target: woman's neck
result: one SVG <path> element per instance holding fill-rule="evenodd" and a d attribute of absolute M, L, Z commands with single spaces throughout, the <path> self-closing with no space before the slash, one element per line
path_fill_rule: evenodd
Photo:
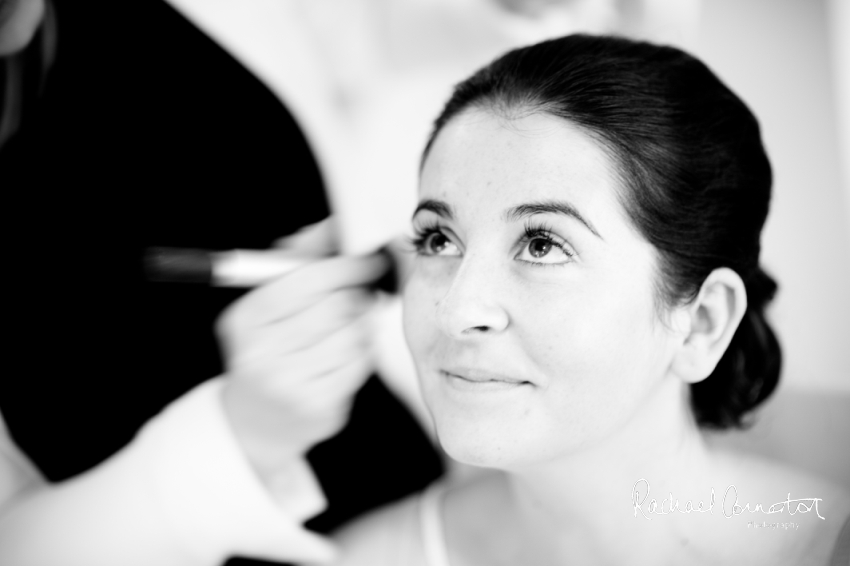
<path fill-rule="evenodd" d="M 506 505 L 510 507 L 512 527 L 523 533 L 522 540 L 534 555 L 535 563 L 563 564 L 568 558 L 576 563 L 635 563 L 635 552 L 642 548 L 653 550 L 656 561 L 661 549 L 682 539 L 685 521 L 654 521 L 648 510 L 650 498 L 661 501 L 670 494 L 684 506 L 689 499 L 696 506 L 701 499 L 708 506 L 710 498 L 709 456 L 691 416 L 680 384 L 672 381 L 663 385 L 645 408 L 617 432 L 593 447 L 532 468 L 512 471 L 506 474 Z"/>

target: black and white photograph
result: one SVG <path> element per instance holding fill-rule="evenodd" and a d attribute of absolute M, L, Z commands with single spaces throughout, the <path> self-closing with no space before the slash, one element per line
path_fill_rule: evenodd
<path fill-rule="evenodd" d="M 3 375 L 0 379 L 0 566 L 850 566 L 850 13 L 844 0 L 0 0 L 0 180 L 8 234 Z"/>

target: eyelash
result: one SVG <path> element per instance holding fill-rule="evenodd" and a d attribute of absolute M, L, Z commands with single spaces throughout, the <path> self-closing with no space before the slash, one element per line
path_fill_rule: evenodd
<path fill-rule="evenodd" d="M 413 247 L 415 252 L 420 255 L 424 255 L 424 245 L 429 236 L 436 233 L 443 233 L 443 227 L 436 222 L 430 222 L 430 223 L 415 229 L 415 236 L 408 238 L 409 242 Z"/>
<path fill-rule="evenodd" d="M 550 243 L 572 260 L 575 254 L 567 248 L 566 243 L 559 237 L 555 235 L 547 224 L 527 221 L 524 226 L 524 235 L 520 242 L 523 250 L 533 239 L 541 239 Z M 414 248 L 414 252 L 420 255 L 429 255 L 424 252 L 425 243 L 432 234 L 439 233 L 444 235 L 443 228 L 438 222 L 431 222 L 416 229 L 416 234 L 408 239 L 410 244 Z M 547 263 L 522 260 L 526 263 L 540 267 L 561 266 L 565 263 Z"/>
<path fill-rule="evenodd" d="M 530 220 L 524 224 L 524 237 L 521 241 L 523 249 L 534 239 L 541 239 L 551 243 L 552 246 L 557 248 L 572 261 L 575 255 L 567 246 L 565 241 L 561 238 L 553 233 L 549 225 L 542 222 L 533 222 Z M 550 263 L 525 261 L 527 263 L 541 267 L 554 267 L 566 265 L 563 263 Z"/>

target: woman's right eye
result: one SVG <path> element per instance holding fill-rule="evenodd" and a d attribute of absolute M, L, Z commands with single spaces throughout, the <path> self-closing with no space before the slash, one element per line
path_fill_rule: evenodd
<path fill-rule="evenodd" d="M 443 233 L 439 231 L 432 231 L 419 237 L 415 242 L 417 252 L 422 255 L 431 256 L 456 256 L 460 255 L 460 251 L 456 245 Z"/>

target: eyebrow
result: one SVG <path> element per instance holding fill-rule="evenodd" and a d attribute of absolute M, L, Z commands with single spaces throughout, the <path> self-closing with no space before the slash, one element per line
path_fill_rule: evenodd
<path fill-rule="evenodd" d="M 443 218 L 450 220 L 454 218 L 454 214 L 451 206 L 444 202 L 432 199 L 426 199 L 419 203 L 412 216 L 415 217 L 419 212 L 424 210 L 432 212 Z"/>
<path fill-rule="evenodd" d="M 506 221 L 515 221 L 538 214 L 552 213 L 564 215 L 575 219 L 582 223 L 591 233 L 603 240 L 603 238 L 590 221 L 585 218 L 572 204 L 563 201 L 550 200 L 538 202 L 526 203 L 508 209 L 504 214 Z M 454 219 L 454 214 L 451 206 L 443 201 L 427 199 L 419 203 L 412 216 L 414 217 L 421 211 L 430 211 L 445 219 L 450 220 Z"/>
<path fill-rule="evenodd" d="M 528 203 L 516 206 L 506 211 L 505 215 L 506 221 L 514 221 L 538 214 L 551 213 L 564 215 L 573 218 L 581 223 L 592 233 L 599 238 L 603 239 L 591 222 L 582 216 L 580 212 L 571 204 L 563 201 L 551 200 Z"/>

